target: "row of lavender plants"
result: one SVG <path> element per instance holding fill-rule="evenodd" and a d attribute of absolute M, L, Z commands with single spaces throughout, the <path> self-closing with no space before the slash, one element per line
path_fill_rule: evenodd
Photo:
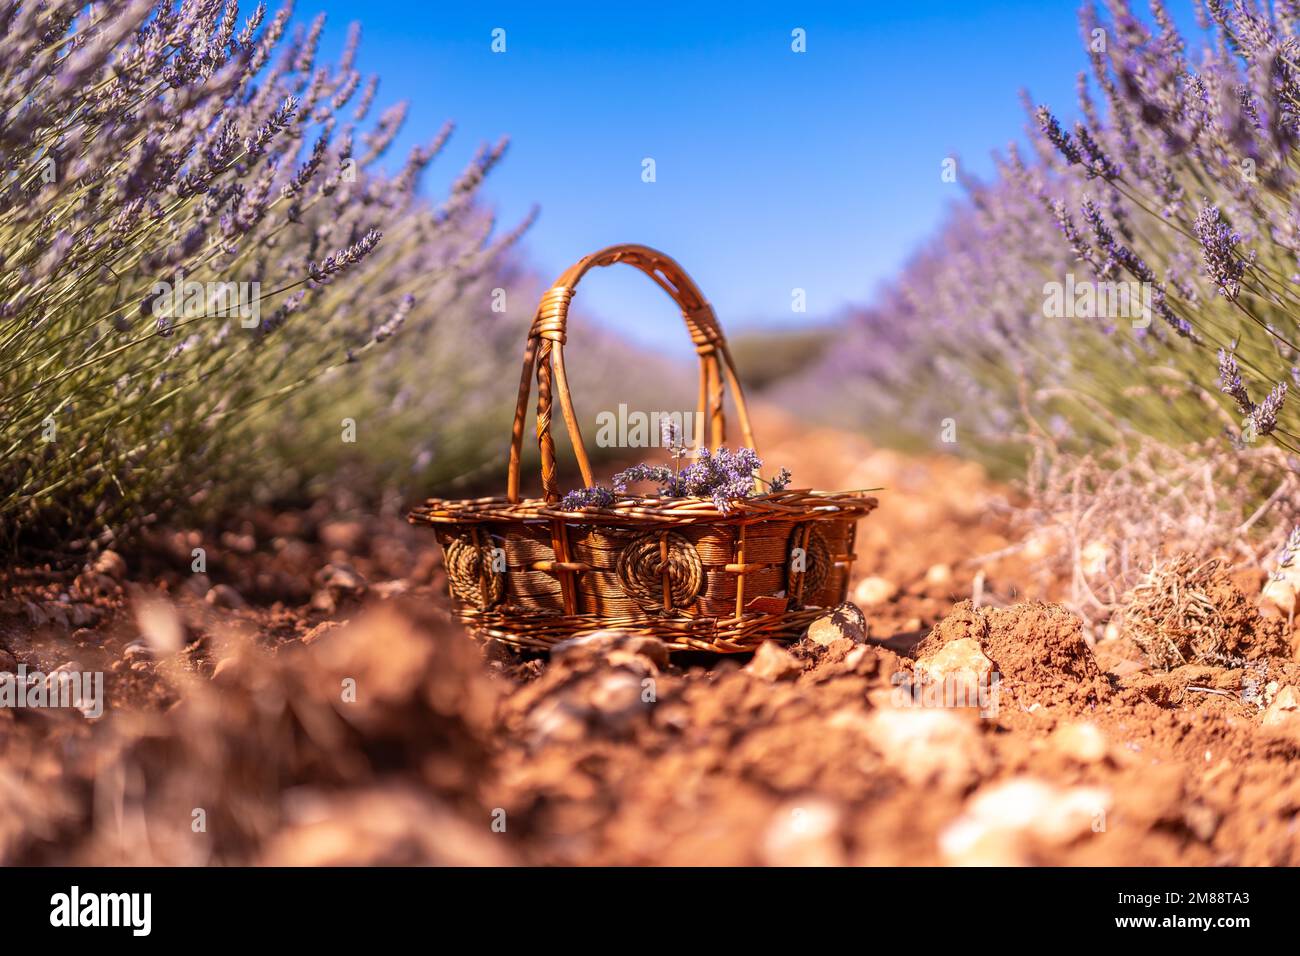
<path fill-rule="evenodd" d="M 118 533 L 133 520 L 252 493 L 282 493 L 346 461 L 372 477 L 406 472 L 436 483 L 470 472 L 492 453 L 480 440 L 483 422 L 500 418 L 494 406 L 476 403 L 486 379 L 513 363 L 527 302 L 493 307 L 520 284 L 502 254 L 526 225 L 498 229 L 478 196 L 480 183 L 502 156 L 504 143 L 481 149 L 438 204 L 420 197 L 420 176 L 446 143 L 448 129 L 389 168 L 382 160 L 403 124 L 403 103 L 375 113 L 378 82 L 356 68 L 359 32 L 354 25 L 337 63 L 323 64 L 317 54 L 325 18 L 298 23 L 288 6 L 274 12 L 225 0 L 136 0 L 120 3 L 5 0 L 0 6 L 0 527 L 9 541 L 37 536 L 67 546 Z"/>
<path fill-rule="evenodd" d="M 1027 102 L 1032 153 L 1010 146 L 999 155 L 994 179 L 974 184 L 939 236 L 914 259 L 880 304 L 853 319 L 846 333 L 855 346 L 837 350 L 811 376 L 783 390 L 790 402 L 816 392 L 823 408 L 826 381 L 848 400 L 834 403 L 852 422 L 871 428 L 890 422 L 898 439 L 976 451 L 997 464 L 1021 464 L 1027 437 L 1081 450 L 1145 435 L 1173 447 L 1212 438 L 1244 444 L 1273 442 L 1287 454 L 1300 448 L 1300 396 L 1287 394 L 1299 385 L 1300 207 L 1295 203 L 1300 141 L 1300 13 L 1290 0 L 1272 4 L 1207 0 L 1196 7 L 1197 25 L 1183 34 L 1158 0 L 1140 11 L 1119 0 L 1080 13 L 1084 46 L 1076 106 Z"/>

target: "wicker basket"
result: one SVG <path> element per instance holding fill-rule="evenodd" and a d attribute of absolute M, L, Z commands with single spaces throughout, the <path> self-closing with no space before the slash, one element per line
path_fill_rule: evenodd
<path fill-rule="evenodd" d="M 616 245 L 586 257 L 566 271 L 543 296 L 527 339 L 513 425 L 506 496 L 463 500 L 431 499 L 410 513 L 412 523 L 433 525 L 443 549 L 452 598 L 462 622 L 475 634 L 520 647 L 543 649 L 582 631 L 597 628 L 633 628 L 660 637 L 673 649 L 748 652 L 767 639 L 796 639 L 814 619 L 844 600 L 854 551 L 855 523 L 877 505 L 862 492 L 828 493 L 790 489 L 736 501 L 723 513 L 708 499 L 647 497 L 619 499 L 612 507 L 566 511 L 561 508 L 551 424 L 556 393 L 585 486 L 593 486 L 592 471 L 572 403 L 564 363 L 565 328 L 570 301 L 582 276 L 594 267 L 626 262 L 650 276 L 679 304 L 700 359 L 696 443 L 716 449 L 724 441 L 724 379 L 732 394 L 745 446 L 755 447 L 746 405 L 730 353 L 712 309 L 693 282 L 671 258 L 641 245 Z M 538 385 L 536 428 L 539 441 L 543 498 L 519 500 L 521 447 L 534 374 Z"/>

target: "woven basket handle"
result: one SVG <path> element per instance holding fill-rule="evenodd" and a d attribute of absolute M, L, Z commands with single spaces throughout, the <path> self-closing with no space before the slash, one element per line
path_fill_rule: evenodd
<path fill-rule="evenodd" d="M 613 246 L 587 256 L 566 270 L 542 297 L 527 340 L 513 425 L 508 478 L 508 501 L 519 501 L 519 477 L 523 434 L 534 371 L 538 382 L 537 431 L 540 449 L 543 493 L 548 503 L 559 500 L 554 443 L 551 434 L 553 384 L 558 387 L 559 402 L 585 487 L 593 487 L 592 471 L 571 398 L 564 361 L 567 315 L 577 284 L 590 269 L 622 262 L 637 268 L 648 275 L 675 300 L 681 310 L 699 358 L 700 372 L 695 441 L 701 445 L 706 441 L 704 420 L 708 419 L 708 447 L 715 450 L 725 439 L 724 394 L 724 373 L 735 403 L 744 442 L 749 447 L 755 447 L 746 403 L 730 352 L 713 310 L 695 283 L 672 258 L 642 245 L 626 244 Z"/>

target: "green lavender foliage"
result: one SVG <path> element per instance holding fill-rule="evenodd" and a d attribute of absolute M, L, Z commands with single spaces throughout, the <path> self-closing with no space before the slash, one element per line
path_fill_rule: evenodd
<path fill-rule="evenodd" d="M 504 153 L 504 143 L 481 149 L 439 204 L 420 198 L 420 177 L 448 140 L 449 127 L 388 174 L 379 165 L 403 123 L 404 103 L 371 117 L 378 82 L 355 68 L 359 31 L 354 27 L 338 63 L 321 64 L 316 53 L 325 18 L 294 30 L 288 6 L 276 13 L 217 0 L 100 4 L 22 1 L 0 4 L 0 536 L 9 541 L 44 539 L 64 549 L 182 507 L 212 507 L 255 491 L 283 493 L 325 473 L 338 462 L 314 446 L 327 430 L 339 444 L 339 417 L 355 417 L 367 473 L 430 458 L 415 448 L 396 458 L 418 417 L 447 473 L 479 463 L 449 423 L 470 431 L 478 424 L 473 408 L 461 418 L 461 396 L 480 380 L 454 381 L 447 372 L 470 366 L 482 341 L 443 333 L 473 316 L 488 344 L 480 365 L 496 371 L 506 322 L 488 309 L 489 290 L 511 284 L 500 255 L 526 225 L 499 232 L 478 199 L 479 185 Z M 203 294 L 177 312 L 158 283 L 242 283 L 258 308 L 237 313 Z M 421 352 L 419 363 L 399 358 L 408 347 Z"/>

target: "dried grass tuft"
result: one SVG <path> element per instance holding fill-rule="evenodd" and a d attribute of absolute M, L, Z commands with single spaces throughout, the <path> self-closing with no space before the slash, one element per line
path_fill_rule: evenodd
<path fill-rule="evenodd" d="M 1071 455 L 1044 444 L 1037 447 L 1025 487 L 1030 501 L 1017 518 L 1025 533 L 1024 554 L 1035 555 L 1044 582 L 1063 580 L 1069 583 L 1058 599 L 1081 617 L 1096 635 L 1125 603 L 1125 595 L 1147 580 L 1148 570 L 1183 553 L 1221 559 L 1225 567 L 1272 569 L 1290 531 L 1300 520 L 1300 475 L 1286 454 L 1270 446 L 1234 449 L 1219 441 L 1177 448 L 1146 439 L 1134 439 L 1090 455 Z"/>
<path fill-rule="evenodd" d="M 1224 657 L 1228 645 L 1226 622 L 1209 592 L 1223 564 L 1217 559 L 1201 561 L 1185 553 L 1162 565 L 1153 566 L 1134 589 L 1123 614 L 1125 632 L 1144 653 L 1152 665 L 1167 670 L 1189 663 L 1216 663 Z"/>
<path fill-rule="evenodd" d="M 1126 597 L 1119 619 L 1122 632 L 1140 648 L 1153 666 L 1167 671 L 1186 664 L 1243 666 L 1247 660 L 1271 656 L 1289 656 L 1281 621 L 1260 617 L 1255 602 L 1237 586 L 1224 562 L 1217 558 L 1206 559 L 1185 553 L 1153 565 Z"/>

